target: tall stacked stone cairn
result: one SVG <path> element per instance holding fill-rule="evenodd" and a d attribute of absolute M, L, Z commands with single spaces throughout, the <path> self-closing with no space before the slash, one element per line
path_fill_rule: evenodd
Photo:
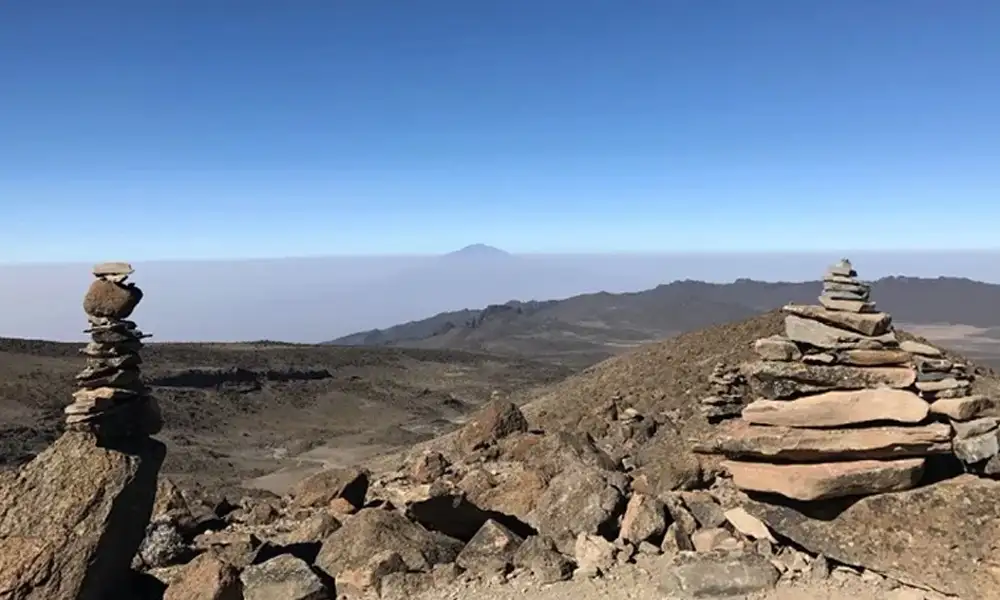
<path fill-rule="evenodd" d="M 776 494 L 802 501 L 905 490 L 916 486 L 923 476 L 929 456 L 954 454 L 969 470 L 983 474 L 1000 473 L 997 418 L 980 416 L 991 404 L 990 399 L 969 393 L 972 378 L 966 366 L 945 359 L 940 351 L 928 345 L 897 339 L 890 314 L 877 311 L 870 297 L 870 285 L 859 281 L 850 261 L 843 259 L 825 272 L 819 305 L 786 305 L 785 334 L 757 340 L 754 347 L 761 360 L 743 366 L 754 399 L 742 410 L 742 418 L 719 427 L 714 438 L 696 448 L 698 452 L 726 455 L 723 466 L 742 490 Z"/>
<path fill-rule="evenodd" d="M 143 346 L 142 340 L 151 336 L 140 331 L 135 322 L 127 320 L 143 297 L 141 289 L 126 280 L 135 270 L 127 263 L 114 262 L 95 265 L 93 271 L 95 280 L 90 286 L 82 303 L 90 326 L 84 331 L 91 335 L 91 341 L 81 351 L 87 358 L 86 367 L 75 377 L 79 388 L 73 395 L 74 402 L 65 409 L 67 429 L 94 432 L 106 436 L 153 435 L 161 429 L 162 421 L 157 403 L 142 380 L 140 367 L 142 363 L 140 352 Z"/>
<path fill-rule="evenodd" d="M 701 400 L 701 411 L 710 423 L 716 423 L 729 418 L 739 417 L 744 407 L 744 387 L 746 382 L 738 366 L 728 366 L 724 363 L 718 363 L 713 369 L 710 378 L 711 395 Z"/>

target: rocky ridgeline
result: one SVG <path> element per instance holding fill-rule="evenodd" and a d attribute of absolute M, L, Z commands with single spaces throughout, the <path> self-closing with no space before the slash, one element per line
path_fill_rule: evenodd
<path fill-rule="evenodd" d="M 128 263 L 104 263 L 94 266 L 93 273 L 96 279 L 89 288 L 82 304 L 90 326 L 85 332 L 91 335 L 91 342 L 80 352 L 87 357 L 86 367 L 75 377 L 80 389 L 73 394 L 73 403 L 65 409 L 67 428 L 71 430 L 92 431 L 102 434 L 119 435 L 135 433 L 152 436 L 163 427 L 158 405 L 143 382 L 140 368 L 142 361 L 140 354 L 143 339 L 150 336 L 140 331 L 135 322 L 127 320 L 144 296 L 141 289 L 126 280 L 134 271 Z"/>
<path fill-rule="evenodd" d="M 992 404 L 987 397 L 969 394 L 972 378 L 966 367 L 943 358 L 940 351 L 925 344 L 897 339 L 890 314 L 877 311 L 868 285 L 860 281 L 850 262 L 844 259 L 826 271 L 819 305 L 785 305 L 785 334 L 758 340 L 754 346 L 762 360 L 745 367 L 754 399 L 742 411 L 740 420 L 724 426 L 715 438 L 697 448 L 701 452 L 724 454 L 730 459 L 723 464 L 738 488 L 749 491 L 771 493 L 802 501 L 900 491 L 915 487 L 924 475 L 928 457 L 954 454 L 972 470 L 986 474 L 999 472 L 997 418 L 978 416 Z"/>
<path fill-rule="evenodd" d="M 710 423 L 717 423 L 723 420 L 740 416 L 745 405 L 745 386 L 746 382 L 738 366 L 728 366 L 723 363 L 719 363 L 714 367 L 709 379 L 711 390 L 711 395 L 701 400 L 701 411 Z"/>

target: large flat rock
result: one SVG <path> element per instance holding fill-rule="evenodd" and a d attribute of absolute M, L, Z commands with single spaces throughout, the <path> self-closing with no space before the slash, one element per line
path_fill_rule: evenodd
<path fill-rule="evenodd" d="M 756 400 L 744 408 L 742 415 L 744 420 L 752 424 L 794 427 L 834 427 L 884 421 L 915 424 L 924 420 L 929 414 L 930 406 L 926 401 L 910 391 L 883 388 L 879 389 L 832 391 L 790 400 Z"/>
<path fill-rule="evenodd" d="M 803 464 L 773 464 L 756 462 L 724 461 L 722 466 L 731 473 L 734 485 L 742 490 L 775 494 L 802 501 L 811 501 L 850 496 L 856 496 L 906 490 L 915 486 L 923 474 L 925 458 L 906 458 L 895 460 L 869 460 Z"/>
<path fill-rule="evenodd" d="M 840 327 L 833 326 L 810 318 L 805 318 L 792 314 L 785 316 L 785 335 L 793 341 L 810 345 L 818 348 L 829 349 L 878 348 L 896 345 L 898 342 L 894 332 L 890 331 L 878 336 L 869 336 Z"/>
<path fill-rule="evenodd" d="M 814 553 L 823 555 L 842 563 L 871 569 L 907 583 L 970 599 L 1000 600 L 1000 482 L 964 475 L 939 483 L 903 492 L 867 497 L 845 506 L 843 502 L 829 502 L 826 506 L 795 508 L 754 501 L 749 502 L 744 508 L 763 521 L 774 531 Z"/>
<path fill-rule="evenodd" d="M 910 386 L 916 381 L 916 371 L 909 367 L 864 367 L 844 365 L 815 365 L 792 362 L 760 361 L 748 365 L 747 372 L 752 389 L 759 395 L 771 399 L 791 398 L 798 395 L 831 390 L 846 390 L 885 387 L 902 389 Z"/>
<path fill-rule="evenodd" d="M 733 458 L 751 458 L 798 462 L 819 462 L 831 460 L 885 459 L 951 453 L 951 428 L 945 422 L 914 426 L 886 426 L 843 429 L 799 429 L 787 427 L 754 425 L 740 419 L 718 428 L 714 437 L 694 447 L 695 452 L 721 454 Z"/>
<path fill-rule="evenodd" d="M 825 324 L 855 332 L 867 336 L 878 336 L 889 332 L 892 324 L 891 316 L 884 312 L 848 312 L 840 310 L 834 310 L 821 306 L 790 304 L 783 307 L 783 311 L 791 315 L 814 320 Z"/>

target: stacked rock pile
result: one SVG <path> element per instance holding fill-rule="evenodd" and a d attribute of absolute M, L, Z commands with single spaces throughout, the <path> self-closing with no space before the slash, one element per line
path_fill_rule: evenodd
<path fill-rule="evenodd" d="M 134 271 L 128 263 L 103 263 L 95 266 L 92 272 L 96 279 L 86 293 L 83 305 L 90 327 L 84 331 L 90 334 L 92 340 L 80 352 L 88 357 L 86 367 L 75 377 L 79 388 L 73 395 L 74 403 L 65 408 L 67 428 L 99 432 L 106 435 L 154 434 L 159 431 L 162 425 L 158 407 L 142 380 L 140 372 L 142 340 L 149 336 L 138 329 L 136 323 L 127 319 L 143 297 L 142 291 L 132 283 L 125 282 Z"/>
<path fill-rule="evenodd" d="M 950 421 L 953 433 L 953 452 L 972 471 L 982 475 L 1000 476 L 1000 434 L 997 417 L 981 415 L 993 404 L 988 397 L 971 393 L 974 375 L 966 364 L 951 361 L 943 356 L 940 350 L 931 346 L 914 342 L 904 342 L 905 347 L 912 355 L 917 374 L 915 386 L 919 395 L 930 403 L 931 412 Z"/>
<path fill-rule="evenodd" d="M 701 400 L 701 410 L 710 423 L 717 423 L 723 420 L 739 416 L 744 406 L 744 395 L 743 388 L 745 384 L 745 380 L 738 366 L 728 366 L 724 363 L 717 363 L 710 376 L 711 395 Z"/>
<path fill-rule="evenodd" d="M 995 419 L 974 419 L 990 403 L 986 398 L 966 395 L 970 380 L 963 367 L 940 358 L 940 352 L 930 346 L 897 340 L 890 314 L 878 312 L 870 297 L 870 286 L 860 281 L 850 262 L 844 258 L 825 273 L 819 305 L 785 305 L 785 334 L 758 340 L 754 346 L 761 360 L 744 366 L 755 399 L 743 409 L 741 417 L 696 451 L 726 455 L 730 459 L 724 463 L 736 486 L 746 490 L 778 494 L 802 501 L 904 490 L 916 486 L 923 475 L 927 456 L 952 453 L 983 468 L 999 451 Z"/>

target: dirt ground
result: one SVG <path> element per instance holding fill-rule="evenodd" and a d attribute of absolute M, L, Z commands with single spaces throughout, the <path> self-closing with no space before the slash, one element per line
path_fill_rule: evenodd
<path fill-rule="evenodd" d="M 684 596 L 660 586 L 668 569 L 664 557 L 647 557 L 638 563 L 618 566 L 605 576 L 593 579 L 578 579 L 541 586 L 528 577 L 516 578 L 506 582 L 482 582 L 471 584 L 458 582 L 449 587 L 429 590 L 410 596 L 411 600 L 661 600 L 684 600 Z M 903 586 L 889 580 L 880 579 L 866 580 L 859 575 L 836 572 L 827 579 L 819 581 L 792 581 L 783 579 L 772 589 L 740 597 L 744 600 L 943 600 L 947 597 L 936 593 Z"/>

